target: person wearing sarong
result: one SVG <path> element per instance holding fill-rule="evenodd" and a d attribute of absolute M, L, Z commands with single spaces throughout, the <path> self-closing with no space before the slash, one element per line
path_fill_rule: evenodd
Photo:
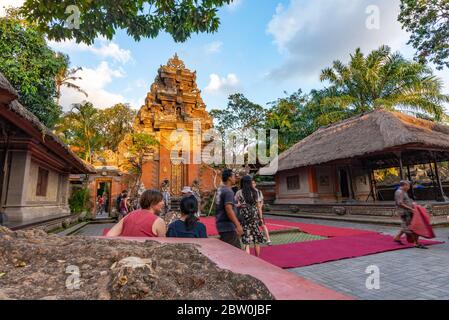
<path fill-rule="evenodd" d="M 423 246 L 418 242 L 419 236 L 413 232 L 410 228 L 414 212 L 414 207 L 415 205 L 408 195 L 408 191 L 410 188 L 410 181 L 401 181 L 400 186 L 395 193 L 395 201 L 398 213 L 401 219 L 401 229 L 397 236 L 394 239 L 394 241 L 402 245 L 401 239 L 402 235 L 406 235 L 408 240 L 414 244 L 416 248 L 427 249 L 427 247 Z"/>
<path fill-rule="evenodd" d="M 235 194 L 237 205 L 240 209 L 240 213 L 242 220 L 243 235 L 242 236 L 242 242 L 247 253 L 250 253 L 250 245 L 254 245 L 255 252 L 256 256 L 260 256 L 260 244 L 264 244 L 266 240 L 259 227 L 261 223 L 260 208 L 260 202 L 258 201 L 259 197 L 256 190 L 252 185 L 252 176 L 244 176 L 241 180 L 241 189 Z"/>

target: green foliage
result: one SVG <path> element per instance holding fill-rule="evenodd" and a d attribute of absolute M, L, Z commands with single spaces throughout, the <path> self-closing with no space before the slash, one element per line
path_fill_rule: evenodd
<path fill-rule="evenodd" d="M 99 114 L 98 118 L 99 122 L 98 124 L 100 128 L 99 134 L 102 136 L 102 147 L 107 150 L 117 151 L 118 145 L 124 138 L 126 134 L 131 133 L 134 120 L 137 114 L 136 110 L 132 109 L 129 104 L 124 104 L 120 103 L 103 110 L 98 110 Z"/>
<path fill-rule="evenodd" d="M 75 39 L 78 43 L 83 42 L 91 45 L 95 39 L 101 36 L 111 39 L 115 34 L 117 29 L 125 29 L 128 35 L 139 41 L 143 38 L 156 38 L 161 30 L 169 33 L 176 42 L 183 42 L 189 38 L 192 33 L 214 32 L 218 29 L 220 22 L 217 16 L 218 8 L 233 1 L 233 0 L 141 0 L 134 1 L 124 0 L 78 0 L 72 3 L 58 0 L 25 0 L 20 12 L 25 16 L 27 20 L 32 22 L 36 21 L 40 31 L 46 33 L 50 39 L 55 40 Z M 72 4 L 76 5 L 80 13 L 79 28 L 69 28 L 68 22 L 73 24 L 72 12 L 66 13 L 67 6 Z"/>
<path fill-rule="evenodd" d="M 417 51 L 417 58 L 424 63 L 428 61 L 432 62 L 437 65 L 438 70 L 444 67 L 449 67 L 449 0 L 401 0 L 401 12 L 399 16 L 399 20 L 407 31 L 411 33 L 411 37 L 409 42 Z"/>
<path fill-rule="evenodd" d="M 61 92 L 61 88 L 64 86 L 72 89 L 84 94 L 87 98 L 88 95 L 82 88 L 72 82 L 83 78 L 76 76 L 76 73 L 82 69 L 81 67 L 75 68 L 69 68 L 70 64 L 70 60 L 68 55 L 63 55 L 63 53 L 61 58 L 65 61 L 65 65 L 61 68 L 56 76 L 57 99 L 57 103 L 59 106 L 59 101 Z"/>
<path fill-rule="evenodd" d="M 89 102 L 85 102 L 80 104 L 74 104 L 70 112 L 65 113 L 55 128 L 56 133 L 69 145 L 75 147 L 75 152 L 87 162 L 91 162 L 93 153 L 96 150 L 100 150 L 102 143 L 102 138 L 99 132 L 100 127 L 99 126 L 99 111 Z"/>
<path fill-rule="evenodd" d="M 423 64 L 407 60 L 398 53 L 392 53 L 390 48 L 385 45 L 365 56 L 359 48 L 351 56 L 350 62 L 346 65 L 340 61 L 335 61 L 332 67 L 323 70 L 320 77 L 321 81 L 327 81 L 331 84 L 325 89 L 315 93 L 315 104 L 326 112 L 321 116 L 320 122 L 326 124 L 358 114 L 379 108 L 402 111 L 424 113 L 436 120 L 441 120 L 444 115 L 444 103 L 449 102 L 449 96 L 442 93 L 443 87 L 442 81 L 434 75 L 431 69 Z"/>
<path fill-rule="evenodd" d="M 301 90 L 298 91 L 288 96 L 269 103 L 270 108 L 266 115 L 265 126 L 268 129 L 278 129 L 278 144 L 280 152 L 284 151 L 300 140 L 313 133 L 316 129 L 313 122 L 313 116 L 308 107 L 309 96 L 302 94 Z"/>
<path fill-rule="evenodd" d="M 263 126 L 266 111 L 263 107 L 250 101 L 241 93 L 237 93 L 229 96 L 228 101 L 228 106 L 224 109 L 214 109 L 210 111 L 210 114 L 213 118 L 217 129 L 222 132 L 225 130 L 243 130 L 249 128 L 257 129 Z"/>
<path fill-rule="evenodd" d="M 7 17 L 0 17 L 0 71 L 6 76 L 13 86 L 19 93 L 19 101 L 29 110 L 34 114 L 48 127 L 52 128 L 58 119 L 62 112 L 60 108 L 55 101 L 57 94 L 55 78 L 61 68 L 66 67 L 66 62 L 63 56 L 57 54 L 49 48 L 42 33 L 39 32 L 33 24 L 26 24 L 21 20 L 11 11 Z"/>
<path fill-rule="evenodd" d="M 75 190 L 74 190 L 69 200 L 69 206 L 72 213 L 77 213 L 75 214 L 81 213 L 87 211 L 89 211 L 89 207 L 90 193 L 88 188 L 79 188 Z"/>
<path fill-rule="evenodd" d="M 95 108 L 90 102 L 86 102 L 79 104 L 74 104 L 70 112 L 65 113 L 58 123 L 55 128 L 56 133 L 69 145 L 74 147 L 76 153 L 86 161 L 91 162 L 94 154 L 106 150 L 117 151 L 118 144 L 123 140 L 126 134 L 131 133 L 133 122 L 137 112 L 127 104 L 118 104 L 103 110 Z"/>
<path fill-rule="evenodd" d="M 140 182 L 143 166 L 146 161 L 149 154 L 153 151 L 155 146 L 158 145 L 158 141 L 151 135 L 143 132 L 139 133 L 131 133 L 132 140 L 132 144 L 129 148 L 127 157 L 129 161 L 133 168 L 132 168 L 138 176 Z"/>

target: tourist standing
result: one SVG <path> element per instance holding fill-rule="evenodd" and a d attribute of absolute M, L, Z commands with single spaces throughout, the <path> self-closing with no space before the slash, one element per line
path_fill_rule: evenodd
<path fill-rule="evenodd" d="M 182 190 L 181 189 L 182 198 L 187 197 L 189 197 L 193 195 L 193 193 L 190 187 L 188 186 L 184 186 Z"/>
<path fill-rule="evenodd" d="M 201 215 L 201 199 L 200 186 L 198 180 L 194 180 L 191 188 L 192 192 L 196 199 L 198 203 L 198 210 L 196 216 L 199 218 Z"/>
<path fill-rule="evenodd" d="M 185 238 L 207 238 L 207 234 L 205 225 L 199 221 L 196 215 L 198 208 L 198 203 L 196 199 L 193 195 L 191 195 L 182 198 L 180 203 L 181 217 L 180 219 L 173 222 L 169 224 L 166 236 L 168 237 Z"/>
<path fill-rule="evenodd" d="M 414 212 L 414 204 L 408 195 L 408 192 L 410 188 L 410 181 L 401 181 L 400 186 L 395 193 L 395 201 L 399 215 L 402 221 L 400 233 L 394 238 L 394 241 L 402 245 L 401 238 L 404 233 L 414 244 L 416 248 L 425 249 L 429 249 L 418 242 L 419 236 L 414 233 L 410 228 Z"/>
<path fill-rule="evenodd" d="M 259 227 L 261 223 L 259 196 L 256 189 L 253 186 L 252 176 L 247 175 L 242 178 L 240 182 L 241 184 L 241 189 L 237 192 L 235 196 L 237 203 L 237 205 L 240 209 L 240 214 L 242 218 L 242 225 L 243 229 L 242 242 L 247 253 L 250 253 L 250 245 L 254 245 L 256 256 L 260 256 L 260 244 L 267 242 Z"/>
<path fill-rule="evenodd" d="M 218 188 L 215 201 L 216 221 L 216 227 L 219 233 L 221 240 L 240 249 L 241 247 L 240 237 L 243 233 L 242 227 L 237 217 L 236 212 L 235 200 L 234 193 L 231 188 L 235 183 L 235 173 L 230 169 L 225 169 L 222 173 L 222 185 Z"/>
<path fill-rule="evenodd" d="M 253 188 L 257 191 L 258 196 L 259 210 L 260 222 L 260 226 L 263 228 L 267 242 L 267 243 L 270 247 L 272 243 L 270 238 L 269 231 L 267 227 L 263 216 L 263 212 L 264 200 L 263 194 L 261 190 L 257 189 L 257 184 L 255 180 L 252 180 L 252 184 Z"/>
<path fill-rule="evenodd" d="M 103 198 L 102 210 L 102 214 L 105 213 L 107 213 L 108 209 L 108 195 L 106 192 L 104 193 L 102 198 Z"/>
<path fill-rule="evenodd" d="M 119 214 L 120 214 L 120 208 L 121 200 L 123 196 L 126 192 L 126 194 L 128 193 L 127 190 L 123 190 L 118 196 L 116 199 L 116 209 Z"/>
<path fill-rule="evenodd" d="M 123 219 L 129 212 L 129 201 L 127 193 L 124 193 L 121 198 L 119 214 L 119 220 Z"/>
<path fill-rule="evenodd" d="M 103 211 L 103 202 L 104 200 L 102 196 L 98 195 L 97 200 L 97 215 L 101 215 Z"/>
<path fill-rule="evenodd" d="M 161 190 L 163 198 L 164 204 L 164 216 L 169 212 L 171 211 L 171 200 L 170 187 L 170 183 L 168 179 L 165 179 L 161 185 Z"/>
<path fill-rule="evenodd" d="M 158 190 L 146 190 L 141 196 L 139 200 L 141 209 L 131 212 L 122 219 L 108 232 L 106 236 L 111 237 L 116 237 L 120 236 L 127 237 L 165 237 L 166 233 L 166 225 L 163 219 L 158 216 L 163 209 L 164 203 L 162 195 Z"/>

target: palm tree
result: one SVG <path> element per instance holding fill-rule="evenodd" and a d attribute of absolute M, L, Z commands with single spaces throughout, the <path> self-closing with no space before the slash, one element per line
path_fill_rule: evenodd
<path fill-rule="evenodd" d="M 69 68 L 70 62 L 68 55 L 63 55 L 62 59 L 65 60 L 64 66 L 60 69 L 55 79 L 57 92 L 57 104 L 59 105 L 62 86 L 73 89 L 83 94 L 88 98 L 88 94 L 80 87 L 71 81 L 81 80 L 82 78 L 74 75 L 83 69 L 81 67 L 73 68 Z"/>
<path fill-rule="evenodd" d="M 81 104 L 73 104 L 72 109 L 63 116 L 55 128 L 55 133 L 61 137 L 67 144 L 78 149 L 78 153 L 80 157 L 83 157 L 86 162 L 92 163 L 92 158 L 93 152 L 97 151 L 101 146 L 101 137 L 99 133 L 98 121 L 99 114 L 98 110 L 89 102 L 85 102 Z"/>
<path fill-rule="evenodd" d="M 388 46 L 383 46 L 366 56 L 358 48 L 352 56 L 348 65 L 340 61 L 335 61 L 332 67 L 323 70 L 320 77 L 320 81 L 329 81 L 330 86 L 315 93 L 315 99 L 323 110 L 321 122 L 329 122 L 379 108 L 412 113 L 418 115 L 422 114 L 438 121 L 444 117 L 444 104 L 449 102 L 449 96 L 442 93 L 443 85 L 442 80 L 436 77 L 428 66 L 417 62 L 406 60 L 400 53 L 392 53 Z M 328 114 L 326 109 L 332 109 Z"/>

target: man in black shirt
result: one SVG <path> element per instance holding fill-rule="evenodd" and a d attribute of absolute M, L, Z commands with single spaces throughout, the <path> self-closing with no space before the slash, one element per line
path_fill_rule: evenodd
<path fill-rule="evenodd" d="M 235 175 L 233 171 L 229 169 L 225 169 L 222 173 L 222 180 L 223 184 L 218 188 L 215 205 L 216 213 L 216 226 L 220 236 L 220 240 L 230 244 L 238 248 L 241 248 L 240 236 L 243 234 L 243 229 L 237 217 L 236 212 L 235 199 L 233 190 L 231 189 L 235 182 Z"/>

